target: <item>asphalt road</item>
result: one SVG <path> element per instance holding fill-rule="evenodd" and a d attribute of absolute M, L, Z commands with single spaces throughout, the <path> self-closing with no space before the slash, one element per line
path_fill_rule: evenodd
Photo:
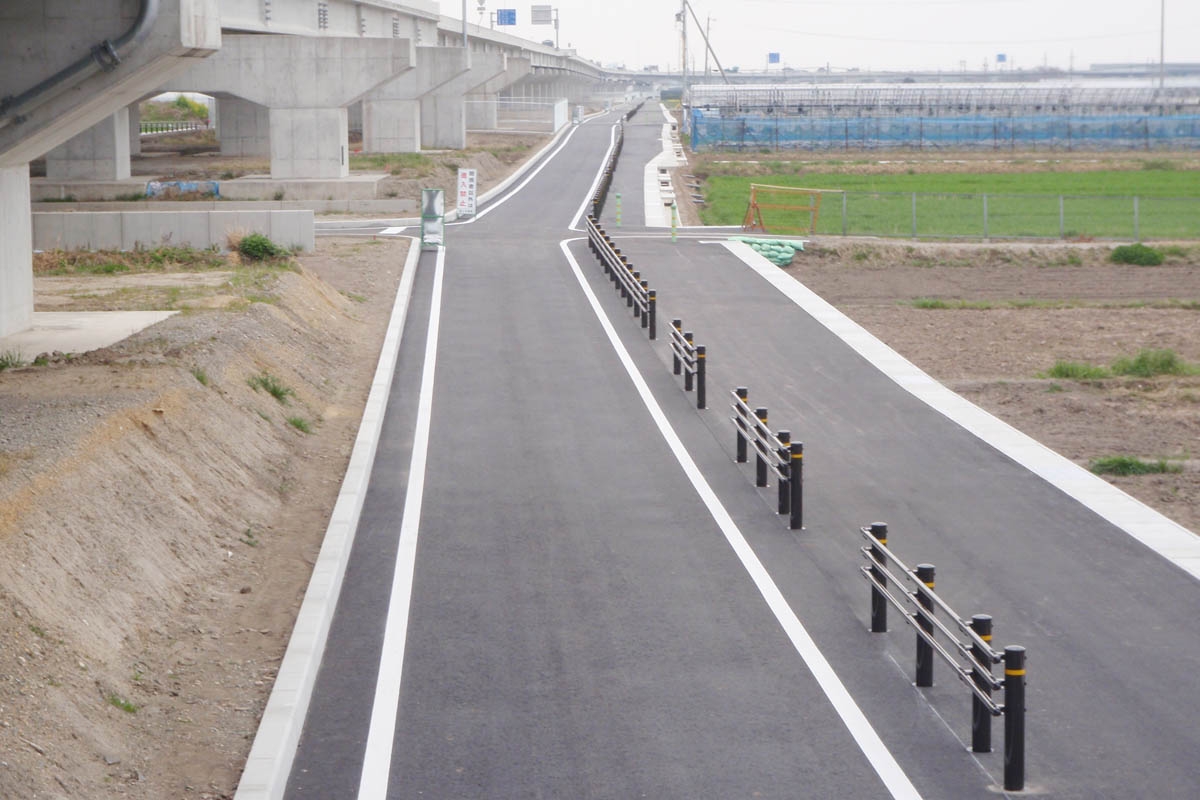
<path fill-rule="evenodd" d="M 372 481 L 287 793 L 288 798 L 992 797 L 1003 772 L 1002 723 L 995 724 L 993 754 L 969 754 L 970 694 L 943 669 L 933 690 L 912 688 L 912 633 L 897 622 L 884 636 L 867 633 L 868 588 L 858 574 L 858 527 L 878 519 L 891 523 L 891 546 L 907 561 L 936 563 L 939 591 L 963 614 L 992 613 L 999 643 L 1029 648 L 1028 787 L 1050 798 L 1199 796 L 1196 676 L 1200 668 L 1199 592 L 1195 580 L 899 388 L 720 246 L 608 226 L 660 295 L 660 341 L 649 343 L 570 225 L 587 195 L 610 141 L 610 119 L 582 124 L 525 188 L 468 224 L 448 226 L 444 265 L 423 255 Z M 748 468 L 735 464 L 726 395 L 734 385 L 750 386 L 751 401 L 806 444 L 806 530 L 790 533 Z M 709 410 L 697 411 L 670 371 L 664 323 L 679 316 L 709 351 Z M 642 164 L 656 153 L 660 123 L 630 125 L 615 185 L 638 222 Z M 385 634 L 397 563 L 415 545 L 410 598 Z M 436 357 L 427 429 L 419 412 L 422 385 L 430 387 L 429 354 Z M 398 703 L 379 702 L 376 687 L 398 681 Z M 409 474 L 414 450 L 427 454 L 418 476 Z"/>

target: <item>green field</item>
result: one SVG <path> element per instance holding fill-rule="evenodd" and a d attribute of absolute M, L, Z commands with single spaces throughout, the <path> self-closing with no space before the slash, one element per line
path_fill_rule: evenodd
<path fill-rule="evenodd" d="M 746 213 L 751 183 L 846 191 L 844 219 L 841 194 L 825 194 L 816 232 L 826 234 L 913 236 L 915 196 L 916 235 L 929 238 L 975 237 L 1128 238 L 1134 237 L 1134 197 L 1138 197 L 1137 234 L 1144 238 L 1200 239 L 1200 171 L 1151 169 L 1128 171 L 1000 173 L 934 173 L 879 175 L 825 173 L 746 176 L 711 175 L 704 184 L 708 205 L 700 213 L 705 225 L 740 225 Z M 769 232 L 784 233 L 791 227 L 807 228 L 809 215 L 776 210 L 763 213 Z M 987 196 L 986 224 L 983 195 Z"/>

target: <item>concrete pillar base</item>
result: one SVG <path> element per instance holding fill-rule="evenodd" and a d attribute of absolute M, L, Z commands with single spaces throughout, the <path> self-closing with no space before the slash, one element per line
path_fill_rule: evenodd
<path fill-rule="evenodd" d="M 243 157 L 269 157 L 271 152 L 269 110 L 265 107 L 237 97 L 226 96 L 218 99 L 218 136 L 221 155 Z"/>
<path fill-rule="evenodd" d="M 29 167 L 27 163 L 16 167 L 0 167 L 0 338 L 28 329 L 33 323 L 32 225 L 31 220 Z"/>
<path fill-rule="evenodd" d="M 313 178 L 343 178 L 349 176 L 348 153 L 348 117 L 346 107 L 334 108 L 273 108 L 269 111 L 272 179 Z"/>
<path fill-rule="evenodd" d="M 140 111 L 140 103 L 135 102 L 127 107 L 128 116 L 129 150 L 131 156 L 141 156 L 141 147 L 140 124 L 141 120 Z"/>
<path fill-rule="evenodd" d="M 419 152 L 421 144 L 421 105 L 419 100 L 384 100 L 364 99 L 362 103 L 363 151 L 374 153 L 392 153 Z"/>
<path fill-rule="evenodd" d="M 421 98 L 421 143 L 423 147 L 446 149 L 466 149 L 466 118 L 464 96 L 456 92 L 435 92 Z"/>
<path fill-rule="evenodd" d="M 123 180 L 130 177 L 130 140 L 128 107 L 124 107 L 111 116 L 50 151 L 46 156 L 46 176 L 51 179 L 66 180 Z"/>

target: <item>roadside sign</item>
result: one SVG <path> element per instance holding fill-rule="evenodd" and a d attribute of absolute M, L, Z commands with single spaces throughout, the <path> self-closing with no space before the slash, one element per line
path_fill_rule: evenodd
<path fill-rule="evenodd" d="M 531 24 L 538 25 L 548 25 L 553 24 L 553 12 L 552 5 L 531 5 Z"/>
<path fill-rule="evenodd" d="M 440 189 L 422 189 L 421 220 L 421 244 L 422 250 L 433 249 L 444 245 L 444 192 Z"/>
<path fill-rule="evenodd" d="M 457 209 L 459 217 L 474 216 L 476 212 L 477 172 L 475 168 L 459 168 L 458 173 Z"/>
<path fill-rule="evenodd" d="M 516 17 L 516 9 L 498 9 L 496 12 L 496 24 L 501 26 L 510 25 L 514 26 L 517 24 Z"/>

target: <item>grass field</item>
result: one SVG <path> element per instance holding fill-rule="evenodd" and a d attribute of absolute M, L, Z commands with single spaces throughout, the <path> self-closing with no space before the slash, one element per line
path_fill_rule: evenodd
<path fill-rule="evenodd" d="M 914 226 L 919 237 L 1001 237 L 1134 238 L 1134 197 L 1138 197 L 1138 234 L 1143 238 L 1200 238 L 1200 173 L 1190 170 L 1150 169 L 1129 171 L 1063 172 L 872 174 L 812 173 L 799 175 L 786 171 L 789 165 L 779 163 L 780 174 L 746 176 L 713 174 L 704 182 L 707 207 L 701 210 L 701 220 L 711 225 L 740 225 L 746 212 L 751 183 L 846 191 L 844 221 L 841 194 L 825 194 L 816 232 L 912 237 Z M 777 233 L 808 229 L 808 214 L 776 210 L 763 213 L 769 231 Z M 987 195 L 986 224 L 983 195 Z"/>

